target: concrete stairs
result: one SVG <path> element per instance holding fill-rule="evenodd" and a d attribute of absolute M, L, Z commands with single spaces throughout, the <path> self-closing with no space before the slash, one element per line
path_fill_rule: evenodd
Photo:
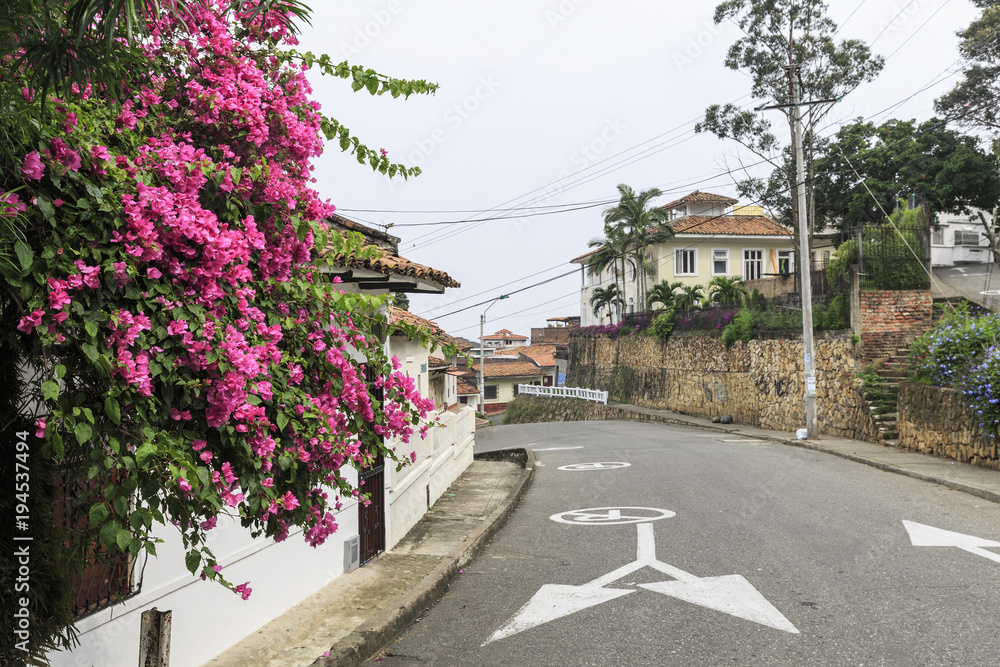
<path fill-rule="evenodd" d="M 865 380 L 864 394 L 879 434 L 886 445 L 893 446 L 898 445 L 898 390 L 900 382 L 906 379 L 910 351 L 906 348 L 898 348 L 896 353 L 881 364 L 875 371 L 878 380 Z"/>

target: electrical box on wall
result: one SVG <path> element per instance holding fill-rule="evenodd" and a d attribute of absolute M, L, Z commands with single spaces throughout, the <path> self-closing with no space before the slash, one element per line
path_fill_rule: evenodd
<path fill-rule="evenodd" d="M 344 560 L 344 573 L 348 573 L 358 568 L 360 564 L 360 536 L 356 535 L 345 540 L 344 547 L 345 547 Z"/>

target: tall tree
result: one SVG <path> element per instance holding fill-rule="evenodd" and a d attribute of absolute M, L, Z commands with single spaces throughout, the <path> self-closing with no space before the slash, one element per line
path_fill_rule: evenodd
<path fill-rule="evenodd" d="M 873 80 L 883 67 L 884 58 L 872 55 L 866 44 L 858 40 L 835 40 L 838 26 L 826 15 L 827 5 L 821 0 L 728 0 L 716 6 L 714 23 L 733 22 L 744 34 L 728 50 L 725 62 L 727 68 L 750 76 L 752 95 L 768 104 L 790 105 L 781 107 L 792 141 L 787 150 L 772 130 L 771 120 L 731 104 L 709 106 L 704 120 L 695 126 L 697 132 L 711 132 L 720 138 L 734 140 L 784 176 L 779 179 L 758 177 L 742 166 L 745 176 L 735 181 L 740 194 L 776 212 L 786 211 L 792 221 L 797 220 L 798 199 L 786 195 L 794 191 L 795 179 L 791 157 L 794 153 L 794 109 L 791 105 L 793 75 L 797 75 L 801 101 L 833 100 L 848 93 L 862 83 Z M 815 158 L 813 137 L 820 123 L 831 110 L 833 102 L 802 106 L 804 137 L 803 144 L 809 201 Z M 815 217 L 810 209 L 809 221 L 810 237 L 815 227 Z"/>
<path fill-rule="evenodd" d="M 915 121 L 890 120 L 879 126 L 861 121 L 842 126 L 833 139 L 824 143 L 819 160 L 822 169 L 815 185 L 817 215 L 822 218 L 843 220 L 852 223 L 883 221 L 883 211 L 892 212 L 898 199 L 914 195 L 937 212 L 962 212 L 972 207 L 991 209 L 1000 197 L 1000 183 L 997 179 L 994 161 L 980 146 L 980 139 L 947 128 L 944 120 L 934 118 L 918 125 Z"/>
<path fill-rule="evenodd" d="M 651 247 L 655 244 L 671 238 L 674 232 L 667 224 L 669 220 L 669 213 L 664 209 L 650 205 L 651 201 L 663 193 L 657 188 L 651 188 L 636 194 L 632 188 L 624 183 L 617 186 L 620 197 L 619 204 L 604 211 L 605 230 L 613 229 L 616 237 L 620 238 L 624 253 L 632 258 L 636 267 L 636 277 L 638 285 L 638 300 L 640 304 L 645 303 L 646 279 L 651 267 Z"/>
<path fill-rule="evenodd" d="M 961 40 L 959 48 L 964 61 L 963 76 L 953 89 L 937 100 L 935 106 L 937 111 L 954 119 L 957 123 L 970 127 L 991 137 L 995 165 L 1000 173 L 1000 84 L 1000 42 L 996 39 L 1000 30 L 1000 3 L 995 0 L 973 0 L 973 4 L 982 9 L 981 14 L 965 29 L 957 33 Z M 995 260 L 1000 262 L 1000 209 L 994 204 L 987 213 L 979 212 Z"/>

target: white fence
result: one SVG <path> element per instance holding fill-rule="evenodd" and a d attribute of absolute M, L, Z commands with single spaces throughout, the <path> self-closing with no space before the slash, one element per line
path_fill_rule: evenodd
<path fill-rule="evenodd" d="M 548 387 L 533 385 L 518 384 L 518 394 L 529 394 L 547 396 L 580 398 L 607 404 L 608 400 L 608 392 L 596 390 L 578 388 L 556 387 Z"/>

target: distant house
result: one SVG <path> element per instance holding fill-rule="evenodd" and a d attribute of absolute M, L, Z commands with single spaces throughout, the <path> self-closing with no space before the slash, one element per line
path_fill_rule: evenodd
<path fill-rule="evenodd" d="M 486 357 L 484 368 L 484 410 L 488 415 L 505 411 L 509 402 L 517 395 L 517 384 L 543 385 L 549 374 L 530 358 L 520 356 L 508 356 Z M 467 378 L 472 382 L 478 382 L 479 365 L 484 361 L 478 358 L 473 363 Z"/>
<path fill-rule="evenodd" d="M 707 285 L 713 277 L 739 275 L 745 280 L 755 280 L 768 276 L 785 275 L 795 272 L 792 231 L 765 215 L 760 206 L 738 206 L 737 200 L 717 194 L 695 191 L 662 207 L 670 216 L 669 226 L 674 232 L 673 238 L 650 247 L 651 263 L 645 284 L 650 287 L 662 281 L 679 282 L 684 285 Z M 621 265 L 596 272 L 590 264 L 599 248 L 570 260 L 581 266 L 581 289 L 580 294 L 581 326 L 609 323 L 608 313 L 602 311 L 595 316 L 590 306 L 590 298 L 596 288 L 623 283 L 619 276 Z M 632 259 L 627 259 L 624 269 L 625 313 L 645 311 L 645 304 L 641 304 L 639 268 Z"/>
<path fill-rule="evenodd" d="M 556 353 L 558 347 L 554 344 L 538 344 L 513 348 L 506 350 L 498 350 L 492 358 L 487 361 L 487 369 L 489 369 L 489 363 L 494 360 L 513 358 L 522 358 L 535 364 L 546 374 L 542 382 L 542 386 L 555 386 L 558 381 L 558 372 Z"/>
<path fill-rule="evenodd" d="M 506 329 L 503 329 L 492 334 L 484 336 L 483 341 L 483 347 L 486 349 L 508 349 L 527 345 L 529 340 L 527 336 L 516 334 Z"/>
<path fill-rule="evenodd" d="M 937 219 L 937 228 L 931 230 L 931 265 L 936 266 L 950 266 L 966 264 L 990 263 L 994 260 L 984 228 L 977 211 L 974 210 L 966 214 L 938 214 Z"/>
<path fill-rule="evenodd" d="M 552 344 L 556 345 L 555 358 L 556 368 L 555 385 L 559 386 L 563 384 L 568 368 L 570 335 L 573 330 L 580 327 L 581 317 L 577 316 L 548 317 L 545 328 L 531 328 L 531 345 L 546 344 Z"/>

